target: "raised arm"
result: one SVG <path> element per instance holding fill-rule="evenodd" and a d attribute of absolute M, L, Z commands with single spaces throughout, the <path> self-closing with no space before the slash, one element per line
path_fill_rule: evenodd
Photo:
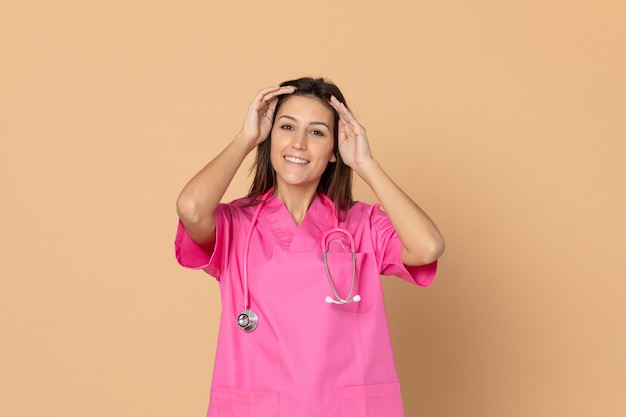
<path fill-rule="evenodd" d="M 365 130 L 343 103 L 332 97 L 330 103 L 339 114 L 339 150 L 343 160 L 349 166 L 369 185 L 389 217 L 403 244 L 402 259 L 404 264 L 414 266 L 428 264 L 438 259 L 442 254 L 445 248 L 444 239 L 434 223 L 424 211 L 403 191 L 392 180 L 373 157 L 370 150 Z"/>
<path fill-rule="evenodd" d="M 190 237 L 200 245 L 209 246 L 215 240 L 215 210 L 244 159 L 257 145 L 267 139 L 270 132 L 278 96 L 295 92 L 293 87 L 285 87 L 273 86 L 260 91 L 249 105 L 247 114 L 242 128 L 229 145 L 216 157 L 191 178 L 182 190 L 177 199 L 177 209 L 178 215 Z"/>

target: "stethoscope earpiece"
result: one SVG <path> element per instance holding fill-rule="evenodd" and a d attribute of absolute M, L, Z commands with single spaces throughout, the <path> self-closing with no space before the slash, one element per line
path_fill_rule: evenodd
<path fill-rule="evenodd" d="M 355 302 L 359 302 L 361 299 L 360 295 L 356 294 L 358 295 L 356 295 L 350 299 L 333 299 L 332 297 L 328 296 L 325 298 L 325 302 L 331 304 L 336 304 L 341 305 Z"/>

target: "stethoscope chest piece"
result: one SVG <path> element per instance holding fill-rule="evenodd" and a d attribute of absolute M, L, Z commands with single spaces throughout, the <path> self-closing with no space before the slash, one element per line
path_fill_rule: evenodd
<path fill-rule="evenodd" d="M 257 328 L 258 322 L 258 317 L 255 312 L 249 309 L 244 309 L 237 318 L 238 325 L 243 331 L 247 332 L 251 332 Z"/>

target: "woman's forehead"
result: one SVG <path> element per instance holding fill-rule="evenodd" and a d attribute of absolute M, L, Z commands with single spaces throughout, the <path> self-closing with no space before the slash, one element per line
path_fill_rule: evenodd
<path fill-rule="evenodd" d="M 287 114 L 297 119 L 307 119 L 311 118 L 320 119 L 324 119 L 321 121 L 334 122 L 334 112 L 331 106 L 319 98 L 313 96 L 301 95 L 293 95 L 286 98 L 282 103 L 277 113 L 277 117 Z"/>

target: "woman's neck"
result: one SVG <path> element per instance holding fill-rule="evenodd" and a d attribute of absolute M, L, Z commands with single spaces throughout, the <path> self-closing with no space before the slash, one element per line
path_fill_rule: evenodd
<path fill-rule="evenodd" d="M 281 187 L 276 189 L 276 196 L 285 206 L 298 226 L 300 225 L 317 194 L 317 187 L 314 188 L 310 187 Z"/>

